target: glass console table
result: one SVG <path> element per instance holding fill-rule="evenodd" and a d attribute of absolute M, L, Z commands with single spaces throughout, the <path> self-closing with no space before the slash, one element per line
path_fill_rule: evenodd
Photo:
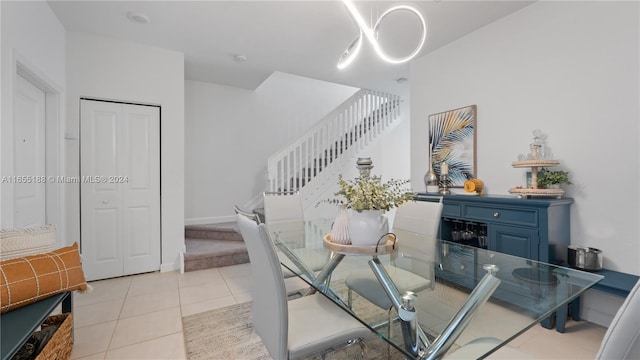
<path fill-rule="evenodd" d="M 536 324 L 567 308 L 565 305 L 602 279 L 602 276 L 564 267 L 552 265 L 444 240 L 436 240 L 429 251 L 418 245 L 429 241 L 424 235 L 400 230 L 396 230 L 397 243 L 390 251 L 368 252 L 330 251 L 334 246 L 327 246 L 325 236 L 330 232 L 331 222 L 323 219 L 296 223 L 267 224 L 269 233 L 279 251 L 281 263 L 309 284 L 308 292 L 320 292 L 331 299 L 348 313 L 358 319 L 408 358 L 419 359 L 438 359 L 477 338 L 490 337 L 497 339 L 494 345 L 477 356 L 482 359 Z M 382 309 L 355 295 L 351 306 L 347 306 L 348 291 L 344 279 L 350 272 L 370 268 L 390 298 L 398 318 L 388 329 L 388 309 Z M 426 278 L 432 278 L 433 288 L 414 293 L 400 293 L 388 274 L 396 265 Z M 324 261 L 325 267 L 320 271 L 312 271 L 307 264 L 317 264 Z M 565 311 L 557 316 L 567 316 Z"/>

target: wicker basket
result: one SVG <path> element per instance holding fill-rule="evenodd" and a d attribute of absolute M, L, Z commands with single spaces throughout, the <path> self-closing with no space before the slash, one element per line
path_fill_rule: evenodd
<path fill-rule="evenodd" d="M 60 326 L 39 354 L 37 355 L 36 360 L 65 360 L 70 359 L 73 345 L 73 319 L 71 313 L 66 313 L 62 314 L 49 316 L 42 325 L 42 329 L 51 326 Z"/>

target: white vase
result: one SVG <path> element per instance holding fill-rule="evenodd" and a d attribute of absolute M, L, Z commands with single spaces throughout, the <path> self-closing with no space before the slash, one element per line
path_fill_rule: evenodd
<path fill-rule="evenodd" d="M 355 246 L 370 246 L 378 244 L 378 241 L 389 232 L 388 220 L 381 210 L 365 210 L 361 211 L 352 211 L 349 218 L 349 232 L 351 244 Z M 381 241 L 380 244 L 385 244 L 387 241 Z"/>
<path fill-rule="evenodd" d="M 338 214 L 333 223 L 330 235 L 332 242 L 340 244 L 351 244 L 349 233 L 349 219 L 348 214 L 346 209 L 346 205 L 340 204 L 339 207 L 340 209 Z"/>

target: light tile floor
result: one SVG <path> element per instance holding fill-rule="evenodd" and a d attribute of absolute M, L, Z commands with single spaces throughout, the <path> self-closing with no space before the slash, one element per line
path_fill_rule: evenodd
<path fill-rule="evenodd" d="M 251 276 L 249 263 L 227 267 L 184 273 L 173 272 L 144 274 L 91 282 L 94 289 L 90 294 L 75 294 L 74 299 L 74 326 L 75 342 L 71 359 L 185 359 L 185 351 L 181 317 L 244 302 L 251 301 Z M 566 332 L 562 334 L 536 326 L 512 341 L 511 345 L 540 359 L 593 359 L 606 329 L 590 323 L 569 321 Z"/>

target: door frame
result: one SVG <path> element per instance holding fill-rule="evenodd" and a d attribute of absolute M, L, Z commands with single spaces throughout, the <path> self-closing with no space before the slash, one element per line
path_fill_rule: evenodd
<path fill-rule="evenodd" d="M 60 175 L 64 174 L 64 127 L 62 122 L 64 109 L 62 103 L 64 90 L 37 67 L 29 62 L 26 58 L 13 49 L 12 54 L 12 72 L 11 70 L 9 104 L 2 104 L 9 108 L 9 120 L 3 123 L 3 134 L 6 130 L 7 136 L 3 136 L 3 151 L 9 151 L 9 156 L 2 158 L 9 164 L 3 164 L 3 175 L 8 176 L 21 175 L 15 173 L 15 145 L 13 140 L 14 128 L 14 113 L 13 102 L 16 89 L 17 77 L 20 76 L 45 93 L 45 171 L 47 178 L 46 186 L 45 205 L 46 222 L 56 225 L 57 244 L 63 247 L 65 236 L 65 219 L 64 186 L 56 181 Z M 12 228 L 14 224 L 13 220 L 14 200 L 14 184 L 2 184 L 2 203 L 3 221 L 2 227 Z M 7 219 L 9 224 L 3 223 Z"/>

